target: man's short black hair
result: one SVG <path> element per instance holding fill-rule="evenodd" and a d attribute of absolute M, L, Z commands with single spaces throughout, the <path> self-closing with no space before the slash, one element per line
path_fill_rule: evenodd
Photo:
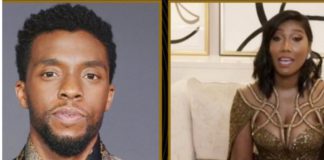
<path fill-rule="evenodd" d="M 51 32 L 57 30 L 64 30 L 71 31 L 83 30 L 88 32 L 93 35 L 99 40 L 101 41 L 106 48 L 107 58 L 109 65 L 109 83 L 113 82 L 112 81 L 116 65 L 116 46 L 112 39 L 113 37 L 110 24 L 104 21 L 99 17 L 91 10 L 83 6 L 79 5 L 72 6 L 71 4 L 60 4 L 48 9 L 42 10 L 36 14 L 32 14 L 25 22 L 22 30 L 18 31 L 18 43 L 16 46 L 16 63 L 18 71 L 19 76 L 19 80 L 26 81 L 27 68 L 30 60 L 31 48 L 33 42 L 36 37 L 43 33 Z"/>

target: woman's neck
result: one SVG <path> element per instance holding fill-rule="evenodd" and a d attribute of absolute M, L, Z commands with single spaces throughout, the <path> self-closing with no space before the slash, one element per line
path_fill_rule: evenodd
<path fill-rule="evenodd" d="M 275 85 L 276 89 L 280 90 L 284 90 L 297 89 L 298 87 L 298 74 L 296 74 L 296 75 L 288 77 L 286 77 L 278 75 L 275 76 Z"/>

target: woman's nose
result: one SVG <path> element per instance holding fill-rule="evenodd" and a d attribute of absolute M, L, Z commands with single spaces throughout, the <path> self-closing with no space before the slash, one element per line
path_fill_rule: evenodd
<path fill-rule="evenodd" d="M 283 41 L 283 45 L 282 50 L 288 52 L 286 51 L 290 52 L 291 50 L 291 45 L 290 41 L 286 39 L 286 40 Z"/>

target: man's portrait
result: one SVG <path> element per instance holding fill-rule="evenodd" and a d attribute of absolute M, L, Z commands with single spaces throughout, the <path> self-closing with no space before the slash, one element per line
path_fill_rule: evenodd
<path fill-rule="evenodd" d="M 47 3 L 3 3 L 3 159 L 92 159 L 96 160 L 143 159 L 158 159 L 159 153 L 159 107 L 160 59 L 159 44 L 160 40 L 159 23 L 159 3 L 153 3 L 95 3 L 73 4 L 65 3 L 61 4 Z"/>

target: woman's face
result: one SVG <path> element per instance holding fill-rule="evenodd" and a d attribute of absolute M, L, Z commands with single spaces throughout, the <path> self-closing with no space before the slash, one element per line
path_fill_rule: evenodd
<path fill-rule="evenodd" d="M 269 48 L 272 59 L 275 69 L 275 76 L 285 77 L 289 77 L 298 75 L 301 68 L 307 58 L 310 51 L 310 44 L 304 29 L 299 22 L 292 20 L 288 20 L 280 25 L 272 38 L 270 42 L 270 48 Z"/>

